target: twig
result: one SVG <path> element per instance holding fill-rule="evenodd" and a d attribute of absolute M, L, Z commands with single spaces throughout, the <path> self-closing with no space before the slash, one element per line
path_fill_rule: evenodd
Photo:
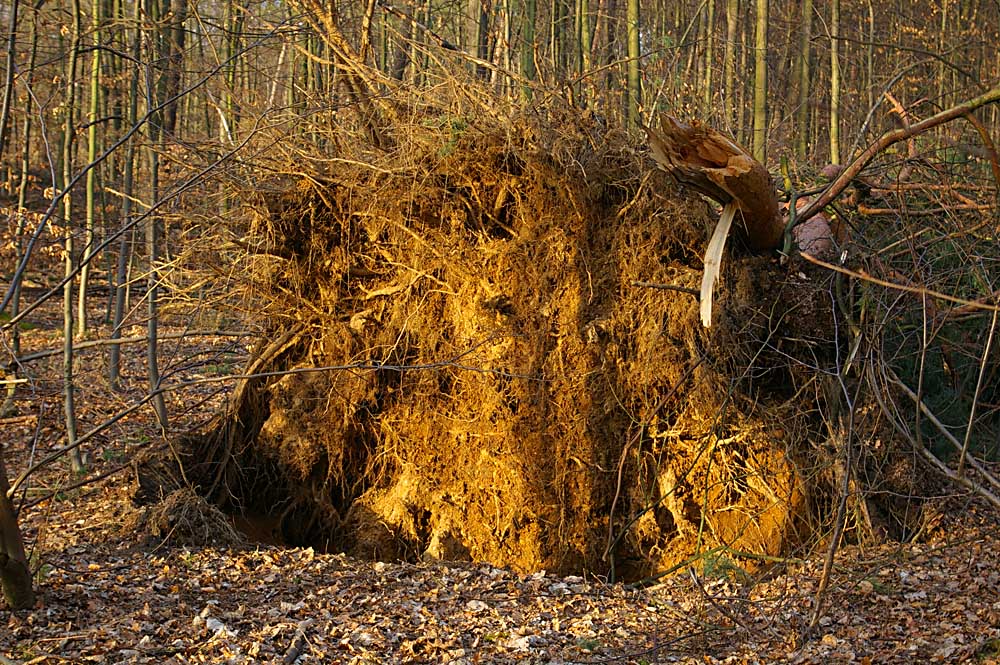
<path fill-rule="evenodd" d="M 282 661 L 283 665 L 292 665 L 298 658 L 306 644 L 306 632 L 314 623 L 314 619 L 307 619 L 299 622 L 291 643 L 284 655 Z"/>
<path fill-rule="evenodd" d="M 994 310 L 985 346 L 982 356 L 975 390 L 972 401 L 963 444 L 957 470 L 959 476 L 964 475 L 964 468 L 973 427 L 975 422 L 976 409 L 981 393 L 983 381 L 997 325 L 998 312 Z"/>
<path fill-rule="evenodd" d="M 945 439 L 958 451 L 962 451 L 962 445 L 937 417 L 917 394 L 912 390 L 888 367 L 883 367 L 888 379 L 905 393 L 909 398 L 915 402 L 923 413 Z M 1000 482 L 973 456 L 969 456 L 966 461 L 993 487 L 1000 491 Z M 973 488 L 968 483 L 962 482 L 967 487 Z M 1000 508 L 1000 498 L 995 505 Z M 990 499 L 991 503 L 995 499 Z"/>
<path fill-rule="evenodd" d="M 748 634 L 751 633 L 750 629 L 736 616 L 718 602 L 714 596 L 710 595 L 698 576 L 693 566 L 688 568 L 689 573 L 691 578 L 706 599 L 722 614 L 736 625 L 744 629 Z"/>
<path fill-rule="evenodd" d="M 699 299 L 700 295 L 699 290 L 693 288 L 675 285 L 641 281 L 631 281 L 632 286 L 675 291 L 691 295 Z"/>
<path fill-rule="evenodd" d="M 130 468 L 133 464 L 133 460 L 129 461 L 114 467 L 109 470 L 95 476 L 86 477 L 76 482 L 66 486 L 60 486 L 58 490 L 53 490 L 33 499 L 21 506 L 21 510 L 31 508 L 53 498 L 58 494 L 81 488 L 100 481 L 110 477 L 125 469 Z M 146 443 L 135 447 L 135 449 L 142 448 L 150 444 Z"/>
<path fill-rule="evenodd" d="M 944 183 L 934 183 L 912 182 L 904 183 L 881 184 L 872 186 L 871 191 L 874 194 L 885 195 L 909 191 L 939 191 L 952 192 L 959 189 L 963 190 L 972 191 L 992 192 L 997 187 L 989 185 L 976 185 L 962 182 Z"/>
<path fill-rule="evenodd" d="M 812 617 L 805 631 L 805 636 L 809 635 L 816 627 L 822 615 L 822 603 L 829 584 L 837 550 L 845 527 L 846 507 L 850 486 L 851 468 L 853 463 L 852 456 L 852 445 L 850 433 L 845 437 L 841 425 L 834 435 L 843 439 L 845 464 L 835 519 L 834 529 L 824 563 L 823 569 L 816 592 Z"/>
<path fill-rule="evenodd" d="M 989 212 L 994 210 L 994 206 L 987 204 L 971 204 L 959 204 L 935 208 L 919 209 L 915 210 L 909 209 L 904 212 L 895 208 L 877 208 L 859 204 L 858 209 L 859 214 L 867 216 L 878 216 L 882 215 L 907 216 L 913 217 L 918 216 L 931 216 L 961 211 Z"/>
<path fill-rule="evenodd" d="M 960 476 L 952 470 L 931 452 L 900 423 L 894 412 L 890 411 L 879 390 L 873 390 L 874 396 L 883 412 L 888 418 L 896 431 L 903 435 L 926 460 L 943 475 L 959 485 L 963 486 L 982 497 L 995 508 L 1000 509 L 1000 497 L 967 476 Z M 901 383 L 897 383 L 905 392 L 909 392 L 908 388 Z M 936 420 L 931 415 L 932 423 Z M 912 393 L 910 397 L 916 397 Z M 874 386 L 874 381 L 870 380 Z"/>
<path fill-rule="evenodd" d="M 158 334 L 159 339 L 184 339 L 190 337 L 236 337 L 251 336 L 255 334 L 247 331 L 232 331 L 216 330 L 214 331 L 186 331 Z M 122 338 L 114 338 L 90 340 L 74 344 L 73 351 L 95 347 L 119 344 L 143 343 L 149 340 L 146 335 Z M 0 364 L 0 368 L 5 368 L 15 364 L 19 365 L 57 355 L 61 355 L 65 351 L 61 349 L 49 349 L 25 355 L 4 364 Z"/>
<path fill-rule="evenodd" d="M 880 279 L 862 271 L 854 271 L 847 268 L 826 262 L 803 251 L 801 256 L 808 261 L 815 264 L 851 277 L 889 288 L 931 297 L 966 306 L 971 309 L 976 309 L 994 312 L 1000 310 L 1000 306 L 975 301 L 948 295 L 943 293 L 924 288 L 895 283 Z"/>

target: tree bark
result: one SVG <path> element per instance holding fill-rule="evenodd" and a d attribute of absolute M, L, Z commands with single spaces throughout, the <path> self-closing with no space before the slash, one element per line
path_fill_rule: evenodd
<path fill-rule="evenodd" d="M 470 2 L 470 9 L 475 9 L 474 20 L 474 48 L 473 52 L 478 60 L 475 67 L 476 77 L 480 80 L 487 79 L 489 71 L 483 63 L 490 60 L 490 45 L 489 34 L 490 20 L 492 13 L 492 0 L 475 0 L 475 7 L 471 7 Z"/>
<path fill-rule="evenodd" d="M 22 127 L 22 139 L 20 162 L 20 173 L 17 202 L 18 218 L 15 233 L 15 265 L 21 265 L 24 255 L 24 245 L 27 217 L 23 212 L 26 208 L 30 161 L 32 126 L 33 122 L 31 112 L 33 101 L 30 96 L 26 96 L 23 108 L 24 119 Z M 38 47 L 38 11 L 45 0 L 38 0 L 32 13 L 29 41 L 31 45 L 27 70 L 24 74 L 26 88 L 32 89 L 34 78 Z M 16 271 L 12 278 L 11 318 L 16 319 L 20 312 L 21 291 L 23 283 L 23 272 Z M 21 355 L 20 332 L 19 326 L 14 326 L 11 331 L 12 343 L 11 341 L 12 353 L 15 357 Z"/>
<path fill-rule="evenodd" d="M 166 432 L 168 428 L 168 415 L 164 397 L 160 389 L 160 374 L 158 364 L 158 319 L 159 313 L 158 290 L 160 277 L 158 264 L 161 250 L 162 223 L 159 214 L 152 214 L 146 222 L 145 237 L 148 267 L 147 274 L 147 374 L 149 390 L 154 395 L 152 402 L 161 429 Z M 165 115 L 162 110 L 153 114 L 149 123 L 149 199 L 151 205 L 156 205 L 159 198 L 159 151 L 162 147 Z M 146 109 L 154 109 L 162 100 L 156 98 L 156 89 L 151 71 L 147 69 L 146 88 Z M 161 17 L 156 14 L 157 8 L 156 0 L 147 0 L 147 13 L 158 21 Z M 149 56 L 151 61 L 160 58 L 155 45 L 159 40 L 153 39 L 154 46 Z"/>
<path fill-rule="evenodd" d="M 706 22 L 705 39 L 704 76 L 702 86 L 702 103 L 707 118 L 711 118 L 713 106 L 712 101 L 714 93 L 714 88 L 712 84 L 714 63 L 714 52 L 715 0 L 708 0 Z"/>
<path fill-rule="evenodd" d="M 799 86 L 795 144 L 796 156 L 799 161 L 805 161 L 807 156 L 809 132 L 810 80 L 810 60 L 812 29 L 812 22 L 813 0 L 804 0 L 802 12 L 802 34 L 799 58 L 798 80 Z"/>
<path fill-rule="evenodd" d="M 94 167 L 87 172 L 85 185 L 86 199 L 84 245 L 81 259 L 80 280 L 77 310 L 77 332 L 81 337 L 86 333 L 88 325 L 87 316 L 87 292 L 89 284 L 93 249 L 95 243 L 96 213 L 96 192 L 98 168 Z M 91 57 L 89 99 L 87 139 L 87 155 L 88 163 L 93 163 L 97 156 L 97 130 L 100 99 L 101 67 L 101 0 L 93 0 L 91 8 L 92 14 L 91 22 L 93 51 Z"/>
<path fill-rule="evenodd" d="M 533 81 L 536 77 L 535 46 L 536 18 L 536 0 L 525 0 L 525 13 L 522 33 L 523 37 L 521 47 L 520 63 L 521 75 L 527 81 Z M 529 101 L 532 96 L 532 90 L 529 83 L 525 83 L 522 87 L 522 98 Z"/>
<path fill-rule="evenodd" d="M 128 294 L 127 274 L 132 255 L 135 236 L 134 228 L 121 234 L 115 281 L 116 285 L 111 336 L 113 340 L 120 338 Z M 138 116 L 139 81 L 138 63 L 141 55 L 141 5 L 137 1 L 133 7 L 134 30 L 131 47 L 132 60 L 128 94 L 128 127 L 135 127 Z M 136 143 L 134 136 L 130 136 L 126 144 L 123 173 L 122 222 L 123 229 L 129 227 L 131 223 L 133 202 Z M 120 390 L 120 347 L 114 343 L 109 350 L 109 381 L 113 390 Z"/>
<path fill-rule="evenodd" d="M 72 11 L 72 37 L 66 69 L 66 98 L 62 158 L 62 186 L 66 193 L 63 199 L 64 213 L 64 274 L 66 278 L 63 290 L 63 343 L 64 347 L 63 366 L 64 414 L 71 469 L 75 473 L 81 473 L 84 469 L 81 452 L 76 444 L 77 428 L 75 405 L 73 337 L 74 329 L 73 275 L 74 271 L 74 240 L 72 195 L 69 191 L 73 178 L 73 159 L 75 138 L 76 67 L 80 41 L 82 14 L 79 0 L 74 0 Z"/>
<path fill-rule="evenodd" d="M 7 129 L 10 112 L 13 102 L 14 72 L 16 49 L 16 43 L 19 0 L 14 0 L 9 10 L 9 27 L 5 61 L 5 76 L 3 88 L 3 102 L 0 108 L 0 164 L 7 144 Z"/>
<path fill-rule="evenodd" d="M 735 135 L 734 126 L 736 114 L 737 97 L 735 89 L 735 64 L 738 22 L 739 18 L 739 0 L 726 0 L 726 40 L 724 50 L 724 84 L 725 126 L 731 135 Z"/>
<path fill-rule="evenodd" d="M 590 71 L 591 66 L 592 44 L 593 34 L 589 0 L 580 0 L 579 5 L 579 38 L 580 60 L 580 73 L 583 74 Z"/>
<path fill-rule="evenodd" d="M 174 100 L 165 107 L 163 121 L 163 132 L 165 136 L 175 137 L 178 131 L 177 122 L 177 101 L 173 99 L 179 94 L 182 82 L 183 59 L 186 39 L 186 32 L 184 24 L 187 18 L 187 0 L 164 0 L 164 8 L 169 17 L 169 24 L 164 30 L 162 42 L 164 46 L 164 51 L 162 55 L 167 67 L 163 80 L 161 101 Z"/>

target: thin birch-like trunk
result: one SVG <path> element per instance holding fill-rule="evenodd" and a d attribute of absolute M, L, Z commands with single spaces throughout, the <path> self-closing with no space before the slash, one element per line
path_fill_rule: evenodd
<path fill-rule="evenodd" d="M 733 124 L 736 111 L 735 76 L 735 63 L 737 32 L 739 13 L 739 0 L 726 0 L 726 41 L 724 51 L 724 94 L 725 124 L 731 135 L 735 135 Z"/>
<path fill-rule="evenodd" d="M 840 83 L 839 46 L 840 0 L 831 0 L 831 15 L 830 24 L 831 46 L 830 93 L 830 127 L 829 131 L 830 147 L 830 161 L 834 164 L 839 164 L 841 159 L 840 150 L 840 98 L 841 92 Z"/>
<path fill-rule="evenodd" d="M 77 425 L 75 403 L 73 338 L 74 340 L 74 281 L 72 277 L 74 269 L 74 239 L 72 194 L 68 190 L 73 177 L 73 161 L 75 128 L 76 78 L 77 61 L 81 37 L 82 21 L 80 1 L 74 0 L 72 10 L 72 36 L 66 65 L 66 97 L 62 154 L 62 172 L 64 227 L 64 271 L 65 283 L 63 287 L 63 367 L 64 417 L 66 432 L 66 442 L 71 468 L 76 474 L 85 471 L 82 455 L 77 446 Z"/>
<path fill-rule="evenodd" d="M 755 40 L 753 122 L 753 130 L 752 153 L 755 159 L 762 163 L 766 163 L 767 145 L 767 99 L 768 91 L 767 68 L 767 50 L 768 6 L 769 0 L 757 0 L 756 13 Z"/>
<path fill-rule="evenodd" d="M 800 161 L 804 161 L 807 156 L 809 141 L 810 73 L 810 56 L 811 48 L 813 0 L 804 0 L 803 4 L 801 25 L 802 33 L 800 46 L 798 78 L 799 87 L 798 106 L 796 110 L 796 136 L 795 145 L 796 155 Z"/>
<path fill-rule="evenodd" d="M 116 290 L 111 338 L 120 339 L 128 297 L 128 268 L 131 261 L 135 237 L 134 228 L 121 235 L 119 242 L 118 262 L 116 268 Z M 131 45 L 132 67 L 129 84 L 128 113 L 128 128 L 135 127 L 138 115 L 139 79 L 138 63 L 141 53 L 140 3 L 136 2 L 133 6 L 134 32 Z M 122 216 L 123 228 L 131 224 L 134 193 L 135 137 L 128 138 L 125 149 L 123 181 Z M 113 389 L 120 390 L 120 345 L 112 344 L 109 348 L 109 381 Z"/>
<path fill-rule="evenodd" d="M 627 38 L 627 117 L 629 126 L 634 127 L 641 126 L 641 89 L 640 66 L 640 0 L 628 0 L 626 8 Z"/>
<path fill-rule="evenodd" d="M 80 280 L 80 287 L 78 295 L 77 320 L 77 334 L 83 336 L 87 329 L 87 291 L 89 284 L 93 248 L 95 243 L 96 209 L 96 178 L 98 169 L 94 167 L 87 172 L 85 185 L 86 189 L 86 203 L 84 245 L 81 259 Z M 87 153 L 88 164 L 92 164 L 97 158 L 97 126 L 100 98 L 101 67 L 100 53 L 101 0 L 92 0 L 92 29 L 93 51 L 91 56 L 90 82 L 87 138 L 88 142 Z"/>
<path fill-rule="evenodd" d="M 147 260 L 147 290 L 146 294 L 147 308 L 147 368 L 148 388 L 153 395 L 152 403 L 161 429 L 166 432 L 169 424 L 167 411 L 163 394 L 160 390 L 160 376 L 158 364 L 158 293 L 160 277 L 159 268 L 161 222 L 159 214 L 152 214 L 147 221 L 145 229 L 145 237 Z M 155 206 L 159 198 L 159 151 L 163 138 L 164 111 L 158 111 L 152 114 L 149 124 L 149 197 L 150 205 Z M 156 95 L 152 68 L 147 65 L 146 82 L 146 109 L 154 109 L 158 102 Z M 154 19 L 158 19 L 156 1 L 151 0 L 147 6 L 147 11 Z M 156 52 L 155 43 L 160 40 L 154 40 L 154 45 L 149 56 L 150 60 L 156 60 L 160 54 Z"/>

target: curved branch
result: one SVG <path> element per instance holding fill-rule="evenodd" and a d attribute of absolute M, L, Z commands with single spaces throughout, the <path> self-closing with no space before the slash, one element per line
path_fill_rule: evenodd
<path fill-rule="evenodd" d="M 823 192 L 797 215 L 800 223 L 815 215 L 844 191 L 847 187 L 876 156 L 893 144 L 909 139 L 937 126 L 967 115 L 978 108 L 1000 101 L 1000 85 L 980 96 L 941 112 L 922 121 L 908 126 L 887 132 L 871 144 L 840 173 Z"/>

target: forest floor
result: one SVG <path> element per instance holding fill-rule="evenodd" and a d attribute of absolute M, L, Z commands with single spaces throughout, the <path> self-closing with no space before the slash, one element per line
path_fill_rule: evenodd
<path fill-rule="evenodd" d="M 129 462 L 142 450 L 164 443 L 149 406 L 121 418 L 87 443 L 88 477 L 100 479 L 82 486 L 61 461 L 39 471 L 16 493 L 37 582 L 38 602 L 34 610 L 14 613 L 0 608 L 0 663 L 106 662 L 111 663 L 397 663 L 976 663 L 1000 663 L 1000 518 L 977 502 L 956 495 L 948 499 L 936 525 L 920 543 L 844 547 L 838 553 L 817 629 L 802 639 L 813 612 L 824 552 L 781 563 L 756 576 L 744 576 L 734 567 L 721 567 L 711 576 L 694 576 L 689 570 L 642 589 L 607 583 L 596 577 L 558 577 L 542 572 L 524 575 L 482 564 L 380 563 L 259 543 L 233 547 L 170 547 L 131 532 L 133 476 Z M 162 369 L 170 381 L 201 379 L 207 382 L 167 395 L 174 434 L 205 421 L 221 405 L 228 383 L 217 380 L 239 370 L 249 338 L 206 336 L 164 340 Z M 16 414 L 0 420 L 0 436 L 11 477 L 60 445 L 62 433 L 59 355 L 31 363 L 32 381 L 20 389 Z M 106 346 L 80 352 L 78 372 L 80 433 L 110 420 L 144 394 L 142 347 L 127 347 L 124 392 L 110 391 L 105 378 Z M 24 353 L 60 348 L 56 306 L 37 313 L 23 335 Z M 165 334 L 185 331 L 168 325 Z"/>

